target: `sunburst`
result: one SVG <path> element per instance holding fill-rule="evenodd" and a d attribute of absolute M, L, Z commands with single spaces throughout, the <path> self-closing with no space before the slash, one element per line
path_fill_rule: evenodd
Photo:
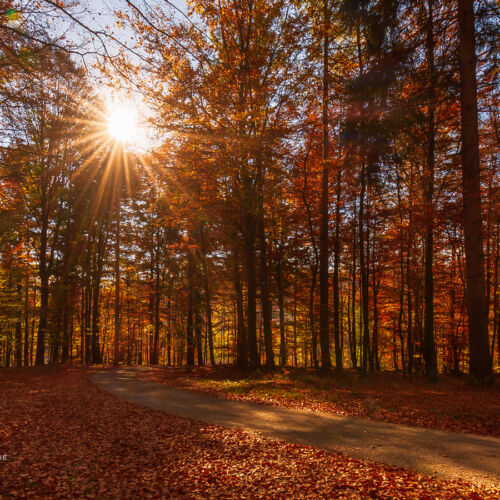
<path fill-rule="evenodd" d="M 126 146 L 134 148 L 140 147 L 143 140 L 139 121 L 137 108 L 130 102 L 124 101 L 110 101 L 107 107 L 107 130 L 112 138 Z"/>

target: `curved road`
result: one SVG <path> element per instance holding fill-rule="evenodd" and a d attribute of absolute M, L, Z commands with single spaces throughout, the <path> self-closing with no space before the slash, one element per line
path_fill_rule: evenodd
<path fill-rule="evenodd" d="M 309 413 L 263 405 L 221 399 L 198 393 L 169 387 L 138 379 L 134 369 L 121 369 L 114 371 L 98 372 L 91 375 L 90 380 L 102 389 L 126 400 L 175 415 L 222 426 L 242 429 L 289 442 L 310 445 L 330 451 L 342 452 L 349 456 L 412 469 L 430 475 L 436 475 L 446 479 L 460 479 L 489 486 L 500 487 L 500 439 L 428 429 L 368 420 L 361 418 Z"/>

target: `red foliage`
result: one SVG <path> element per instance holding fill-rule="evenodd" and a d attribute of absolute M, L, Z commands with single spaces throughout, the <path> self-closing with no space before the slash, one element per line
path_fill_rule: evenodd
<path fill-rule="evenodd" d="M 89 383 L 84 372 L 76 369 L 60 370 L 50 371 L 19 370 L 0 373 L 0 400 L 2 404 L 1 453 L 8 455 L 8 461 L 0 463 L 0 495 L 4 498 L 165 498 L 170 497 L 211 498 L 302 498 L 307 497 L 364 498 L 496 498 L 500 491 L 481 488 L 462 482 L 448 482 L 427 477 L 404 470 L 380 465 L 306 447 L 263 438 L 254 434 L 191 421 L 132 404 L 100 391 Z"/>

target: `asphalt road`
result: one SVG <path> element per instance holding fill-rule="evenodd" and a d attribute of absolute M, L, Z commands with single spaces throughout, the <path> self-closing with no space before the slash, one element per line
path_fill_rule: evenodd
<path fill-rule="evenodd" d="M 330 451 L 342 452 L 351 457 L 412 469 L 430 475 L 434 475 L 447 479 L 460 479 L 489 486 L 500 486 L 500 439 L 414 427 L 364 419 L 326 414 L 314 414 L 262 405 L 222 399 L 194 392 L 164 386 L 136 378 L 134 369 L 127 368 L 114 371 L 99 372 L 91 375 L 90 380 L 102 389 L 126 400 L 175 415 L 222 426 L 242 429 L 289 442 L 310 445 Z"/>

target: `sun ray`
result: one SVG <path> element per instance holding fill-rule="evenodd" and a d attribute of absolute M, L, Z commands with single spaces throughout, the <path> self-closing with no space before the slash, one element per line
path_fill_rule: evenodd
<path fill-rule="evenodd" d="M 136 147 L 140 146 L 141 135 L 138 123 L 139 121 L 138 112 L 135 106 L 131 102 L 123 101 L 111 101 L 108 103 L 107 124 L 107 131 L 112 138 L 126 146 Z"/>

